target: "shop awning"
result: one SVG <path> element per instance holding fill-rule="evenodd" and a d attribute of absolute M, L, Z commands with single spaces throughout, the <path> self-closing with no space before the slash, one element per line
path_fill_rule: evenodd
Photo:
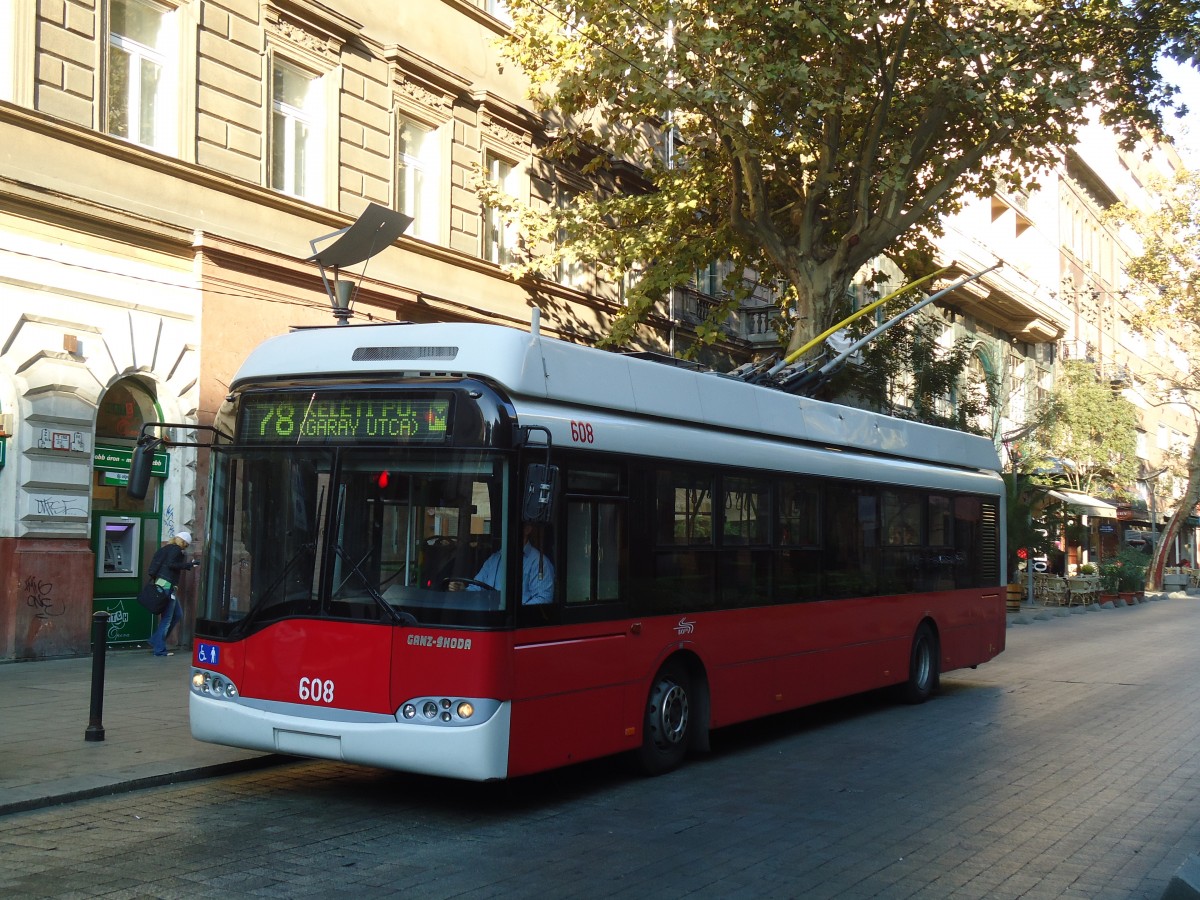
<path fill-rule="evenodd" d="M 1065 504 L 1078 511 L 1095 517 L 1117 519 L 1117 508 L 1115 504 L 1080 492 L 1059 489 L 1048 491 L 1049 496 Z"/>

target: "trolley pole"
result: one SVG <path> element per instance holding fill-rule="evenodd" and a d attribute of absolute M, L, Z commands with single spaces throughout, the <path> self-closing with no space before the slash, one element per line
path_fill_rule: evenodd
<path fill-rule="evenodd" d="M 98 611 L 93 614 L 92 647 L 93 657 L 89 722 L 85 734 L 85 741 L 92 742 L 105 741 L 105 732 L 102 721 L 106 652 L 107 648 L 107 628 L 110 615 L 109 611 Z"/>

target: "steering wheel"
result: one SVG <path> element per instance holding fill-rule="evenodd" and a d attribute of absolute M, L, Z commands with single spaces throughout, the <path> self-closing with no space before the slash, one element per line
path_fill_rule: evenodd
<path fill-rule="evenodd" d="M 483 590 L 493 591 L 497 590 L 494 586 L 472 578 L 464 577 L 452 577 L 443 578 L 442 585 L 442 590 L 448 590 L 451 583 L 459 583 L 477 587 Z"/>

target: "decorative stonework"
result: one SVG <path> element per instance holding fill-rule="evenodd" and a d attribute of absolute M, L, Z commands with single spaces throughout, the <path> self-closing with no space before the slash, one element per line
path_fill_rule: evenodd
<path fill-rule="evenodd" d="M 361 24 L 317 3 L 306 0 L 279 0 L 264 4 L 262 9 L 263 25 L 269 41 L 273 38 L 286 43 L 297 49 L 307 52 L 332 65 L 339 64 L 342 49 L 348 39 L 361 32 Z"/>
<path fill-rule="evenodd" d="M 524 160 L 533 153 L 533 133 L 544 125 L 541 118 L 515 103 L 483 89 L 474 92 L 471 99 L 477 104 L 479 126 L 484 140 L 502 151 L 506 150 L 518 160 Z"/>
<path fill-rule="evenodd" d="M 399 45 L 394 45 L 386 50 L 384 57 L 392 72 L 392 82 L 397 102 L 402 107 L 409 106 L 408 112 L 440 121 L 451 118 L 456 101 L 468 92 L 470 83 L 467 79 Z"/>
<path fill-rule="evenodd" d="M 336 62 L 338 58 L 336 48 L 330 46 L 330 42 L 320 36 L 308 31 L 302 26 L 285 19 L 281 19 L 273 23 L 275 33 L 281 38 L 297 46 L 317 54 L 330 61 Z"/>
<path fill-rule="evenodd" d="M 401 72 L 396 79 L 399 94 L 398 99 L 401 103 L 407 101 L 441 118 L 449 117 L 453 107 L 452 99 L 448 96 L 440 93 L 436 93 L 419 83 L 406 77 Z"/>
<path fill-rule="evenodd" d="M 484 112 L 481 116 L 481 126 L 485 134 L 496 143 L 513 151 L 518 157 L 523 158 L 532 152 L 532 137 L 528 134 L 517 134 L 504 125 L 492 119 Z"/>

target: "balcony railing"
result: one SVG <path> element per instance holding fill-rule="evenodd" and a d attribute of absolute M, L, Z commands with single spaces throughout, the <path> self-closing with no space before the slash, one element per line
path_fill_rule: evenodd
<path fill-rule="evenodd" d="M 775 324 L 781 314 L 778 306 L 763 302 L 755 303 L 751 300 L 725 316 L 717 324 L 729 338 L 744 340 L 756 346 L 778 344 L 778 337 Z M 724 298 L 707 294 L 690 287 L 676 288 L 675 303 L 675 314 L 678 321 L 694 325 L 711 322 Z"/>
<path fill-rule="evenodd" d="M 743 306 L 738 312 L 741 335 L 744 339 L 757 346 L 777 344 L 779 340 L 777 331 L 775 326 L 780 316 L 780 308 L 772 305 L 756 305 L 754 306 Z"/>

